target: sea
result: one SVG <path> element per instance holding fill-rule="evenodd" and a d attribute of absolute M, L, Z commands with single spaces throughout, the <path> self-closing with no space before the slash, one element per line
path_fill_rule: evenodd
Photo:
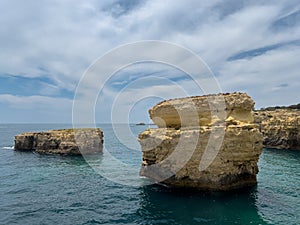
<path fill-rule="evenodd" d="M 201 192 L 193 190 L 174 189 L 155 184 L 149 184 L 146 178 L 138 177 L 138 171 L 141 164 L 141 151 L 134 149 L 138 144 L 137 135 L 150 126 L 124 125 L 99 124 L 104 133 L 105 152 L 96 159 L 90 160 L 80 156 L 41 155 L 30 152 L 13 151 L 14 135 L 28 131 L 41 131 L 53 129 L 71 128 L 71 124 L 0 124 L 0 224 L 40 225 L 57 224 L 83 225 L 102 224 L 141 224 L 145 225 L 158 224 L 174 225 L 213 224 L 242 224 L 275 224 L 292 225 L 300 224 L 300 151 L 269 149 L 264 149 L 259 161 L 258 183 L 256 187 L 230 192 Z M 114 163 L 106 163 L 109 157 L 116 159 Z M 94 166 L 106 161 L 104 168 Z M 129 173 L 125 167 L 129 164 L 133 168 Z"/>

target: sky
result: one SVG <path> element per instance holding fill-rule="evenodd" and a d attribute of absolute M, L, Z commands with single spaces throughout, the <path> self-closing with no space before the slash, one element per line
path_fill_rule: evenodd
<path fill-rule="evenodd" d="M 173 43 L 197 54 L 210 69 L 217 81 L 222 92 L 246 92 L 255 100 L 257 109 L 268 106 L 299 104 L 300 76 L 300 2 L 296 0 L 263 1 L 229 0 L 192 0 L 180 1 L 162 0 L 126 1 L 114 0 L 110 1 L 82 0 L 73 1 L 69 0 L 0 0 L 0 123 L 72 123 L 74 97 L 80 81 L 86 72 L 95 61 L 112 50 L 129 43 L 153 40 Z M 95 120 L 100 123 L 113 122 L 149 122 L 148 109 L 163 99 L 203 94 L 188 75 L 182 71 L 169 65 L 151 62 L 141 62 L 122 68 L 111 75 L 109 80 L 105 81 L 105 75 L 97 74 L 104 77 L 97 83 L 90 82 L 93 88 L 98 87 L 99 95 L 93 109 L 86 109 L 95 111 Z M 84 90 L 88 92 L 92 88 L 87 85 Z M 140 54 L 140 52 L 132 52 L 129 54 Z M 169 52 L 157 52 L 165 55 Z"/>

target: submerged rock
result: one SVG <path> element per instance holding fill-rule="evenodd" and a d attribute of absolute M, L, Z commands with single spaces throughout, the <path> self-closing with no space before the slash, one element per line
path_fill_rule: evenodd
<path fill-rule="evenodd" d="M 267 111 L 256 111 L 254 114 L 255 122 L 260 125 L 260 129 L 264 137 L 264 141 L 263 142 L 264 146 L 269 148 L 286 149 L 300 150 L 300 110 L 278 109 L 279 110 Z"/>
<path fill-rule="evenodd" d="M 228 190 L 255 185 L 258 171 L 257 163 L 262 150 L 262 136 L 258 129 L 258 126 L 253 123 L 252 109 L 254 105 L 253 101 L 248 95 L 241 93 L 235 93 L 231 94 L 224 94 L 194 97 L 171 100 L 160 103 L 149 110 L 150 116 L 159 128 L 146 130 L 139 135 L 139 141 L 141 145 L 143 154 L 143 161 L 140 174 L 150 178 L 160 183 L 175 187 L 190 187 L 205 190 Z"/>
<path fill-rule="evenodd" d="M 15 136 L 15 144 L 14 149 L 21 151 L 33 151 L 38 153 L 51 154 L 73 155 L 92 154 L 102 152 L 103 146 L 103 132 L 98 128 L 82 128 L 80 129 L 71 129 L 53 130 L 45 132 L 29 132 L 20 134 Z"/>

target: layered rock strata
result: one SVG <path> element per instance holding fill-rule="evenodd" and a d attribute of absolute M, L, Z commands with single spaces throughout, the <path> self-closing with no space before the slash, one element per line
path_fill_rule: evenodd
<path fill-rule="evenodd" d="M 233 94 L 214 95 L 210 95 L 199 97 L 199 96 L 169 100 L 159 103 L 151 109 L 149 111 L 150 117 L 158 127 L 164 127 L 175 128 L 195 126 L 211 126 L 220 123 L 225 118 L 227 123 L 253 123 L 253 116 L 251 112 L 254 106 L 254 102 L 246 93 L 231 93 Z"/>
<path fill-rule="evenodd" d="M 223 94 L 177 99 L 161 102 L 149 110 L 150 116 L 159 128 L 146 130 L 139 135 L 139 141 L 141 145 L 143 154 L 143 161 L 140 174 L 150 178 L 157 182 L 175 187 L 190 187 L 205 190 L 227 190 L 255 185 L 258 171 L 257 163 L 262 150 L 262 136 L 258 129 L 258 126 L 253 123 L 252 111 L 254 104 L 253 100 L 247 95 L 242 93 L 234 93 L 232 94 Z"/>
<path fill-rule="evenodd" d="M 300 150 L 300 110 L 279 109 L 272 111 L 256 111 L 254 114 L 255 121 L 259 126 L 262 133 L 264 137 L 263 143 L 265 147 L 269 148 L 286 149 L 296 150 Z"/>
<path fill-rule="evenodd" d="M 84 128 L 80 129 L 71 129 L 53 130 L 45 132 L 29 132 L 20 134 L 15 136 L 15 150 L 24 151 L 33 151 L 39 153 L 50 154 L 73 155 L 92 154 L 102 152 L 103 146 L 103 132 L 98 128 Z"/>

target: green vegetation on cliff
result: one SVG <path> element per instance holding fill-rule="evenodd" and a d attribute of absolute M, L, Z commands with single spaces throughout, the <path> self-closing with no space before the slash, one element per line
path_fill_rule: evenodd
<path fill-rule="evenodd" d="M 299 103 L 297 104 L 296 104 L 288 106 L 279 106 L 269 107 L 259 109 L 262 111 L 273 111 L 277 109 L 292 109 L 290 110 L 295 109 L 300 110 L 300 103 Z"/>

